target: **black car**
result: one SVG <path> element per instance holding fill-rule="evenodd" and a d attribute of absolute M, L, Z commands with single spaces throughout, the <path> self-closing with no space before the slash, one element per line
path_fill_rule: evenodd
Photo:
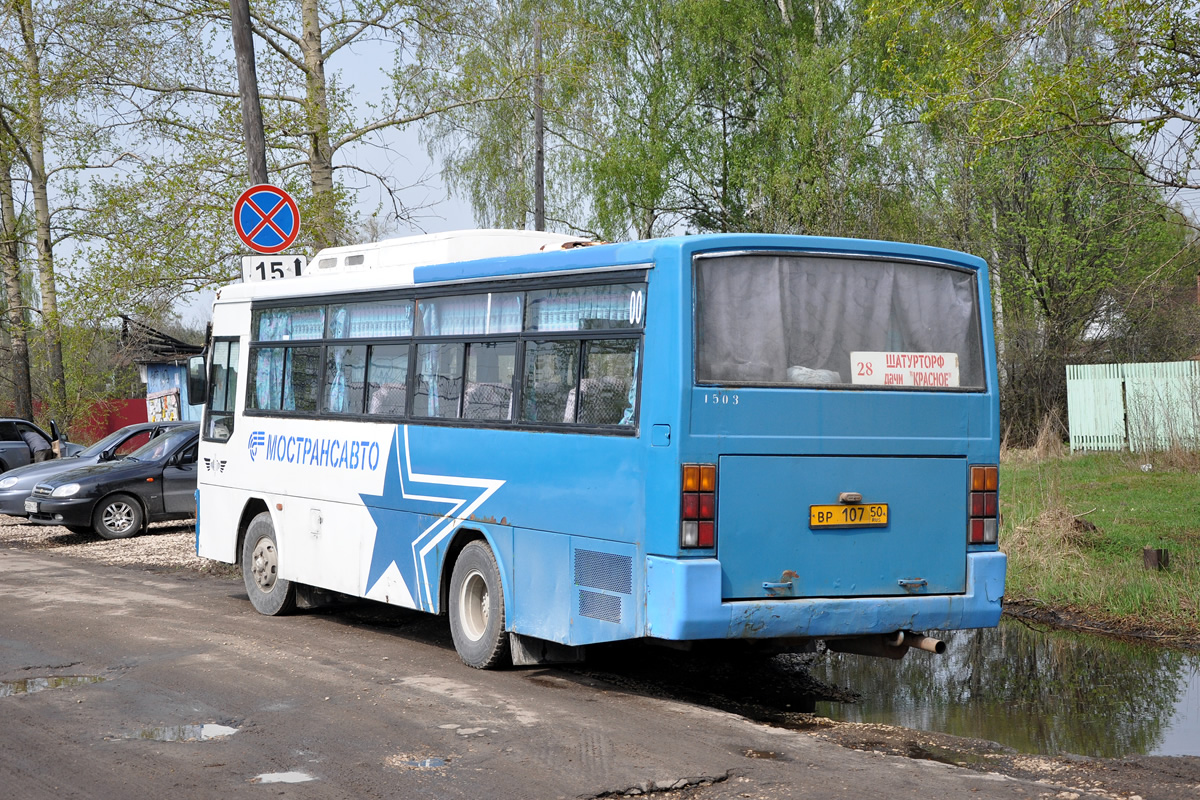
<path fill-rule="evenodd" d="M 149 522 L 194 517 L 196 510 L 198 423 L 189 423 L 164 433 L 123 459 L 67 471 L 37 484 L 24 504 L 31 522 L 61 526 L 77 532 L 90 530 L 107 539 L 127 538 L 143 531 Z"/>
<path fill-rule="evenodd" d="M 41 462 L 11 469 L 0 476 L 0 514 L 23 517 L 27 516 L 24 503 L 37 483 L 46 481 L 56 474 L 80 467 L 117 460 L 136 451 L 150 440 L 173 428 L 191 423 L 177 422 L 147 422 L 126 426 L 112 433 L 75 455 Z"/>

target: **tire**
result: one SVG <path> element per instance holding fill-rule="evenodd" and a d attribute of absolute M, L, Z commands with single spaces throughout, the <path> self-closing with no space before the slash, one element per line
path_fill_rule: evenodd
<path fill-rule="evenodd" d="M 505 610 L 502 586 L 498 566 L 493 554 L 486 542 L 476 540 L 467 544 L 461 552 L 454 566 L 449 593 L 449 611 L 451 632 L 455 647 L 462 661 L 468 666 L 479 669 L 494 669 L 509 657 L 509 640 L 504 626 Z"/>
<path fill-rule="evenodd" d="M 125 494 L 116 494 L 102 500 L 93 511 L 92 530 L 102 538 L 111 540 L 129 538 L 141 532 L 144 524 L 144 514 L 140 503 L 132 496 Z"/>
<path fill-rule="evenodd" d="M 291 581 L 278 577 L 278 548 L 270 512 L 262 512 L 252 520 L 247 530 L 241 553 L 241 564 L 244 582 L 251 603 L 259 613 L 270 616 L 290 614 L 295 608 L 295 587 Z"/>

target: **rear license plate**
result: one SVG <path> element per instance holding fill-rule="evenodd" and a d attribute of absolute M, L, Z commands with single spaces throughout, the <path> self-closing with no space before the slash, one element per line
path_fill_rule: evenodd
<path fill-rule="evenodd" d="M 31 513 L 36 513 L 38 509 L 38 503 L 35 501 L 26 499 L 24 502 L 24 508 L 26 512 Z"/>
<path fill-rule="evenodd" d="M 809 527 L 814 529 L 827 528 L 882 527 L 888 525 L 888 503 L 868 503 L 849 505 L 811 505 Z"/>

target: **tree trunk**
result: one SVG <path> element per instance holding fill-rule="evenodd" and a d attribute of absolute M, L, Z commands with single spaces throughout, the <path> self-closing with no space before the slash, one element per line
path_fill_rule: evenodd
<path fill-rule="evenodd" d="M 12 193 L 11 166 L 7 152 L 0 150 L 0 269 L 6 288 L 7 303 L 5 328 L 11 352 L 12 380 L 14 397 L 14 410 L 17 417 L 32 420 L 33 408 L 25 309 L 21 288 L 17 221 Z"/>
<path fill-rule="evenodd" d="M 231 0 L 232 39 L 240 90 L 243 127 L 249 178 L 252 185 L 267 184 L 266 149 L 256 71 L 255 58 L 248 4 L 248 0 Z"/>
<path fill-rule="evenodd" d="M 34 26 L 32 0 L 20 0 L 19 16 L 24 49 L 24 58 L 28 95 L 27 123 L 29 128 L 28 157 L 36 220 L 36 242 L 43 321 L 49 365 L 51 393 L 50 400 L 50 416 L 65 417 L 68 412 L 65 374 L 62 350 L 60 321 L 57 306 L 56 283 L 51 238 L 51 223 L 44 153 L 45 127 L 41 102 L 42 80 Z"/>
<path fill-rule="evenodd" d="M 305 64 L 306 88 L 306 111 L 309 141 L 309 158 L 314 218 L 311 223 L 314 243 L 318 249 L 338 244 L 339 235 L 330 138 L 330 120 L 321 33 L 318 0 L 301 0 L 302 26 L 301 48 Z"/>

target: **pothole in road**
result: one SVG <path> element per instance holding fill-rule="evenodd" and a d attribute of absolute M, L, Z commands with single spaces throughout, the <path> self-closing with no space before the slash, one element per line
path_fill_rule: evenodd
<path fill-rule="evenodd" d="M 747 758 L 754 759 L 781 760 L 782 754 L 773 751 L 769 751 L 752 749 L 745 749 L 742 754 Z"/>
<path fill-rule="evenodd" d="M 405 770 L 431 770 L 444 768 L 448 765 L 449 759 L 444 757 L 423 756 L 416 754 L 399 753 L 385 758 L 385 764 L 394 768 Z"/>
<path fill-rule="evenodd" d="M 237 728 L 216 724 L 215 723 L 152 727 L 143 729 L 125 738 L 150 740 L 167 742 L 184 741 L 203 741 L 226 738 L 238 732 Z"/>
<path fill-rule="evenodd" d="M 45 690 L 97 683 L 107 680 L 99 676 L 53 676 L 4 681 L 0 681 L 0 697 L 34 693 Z"/>

